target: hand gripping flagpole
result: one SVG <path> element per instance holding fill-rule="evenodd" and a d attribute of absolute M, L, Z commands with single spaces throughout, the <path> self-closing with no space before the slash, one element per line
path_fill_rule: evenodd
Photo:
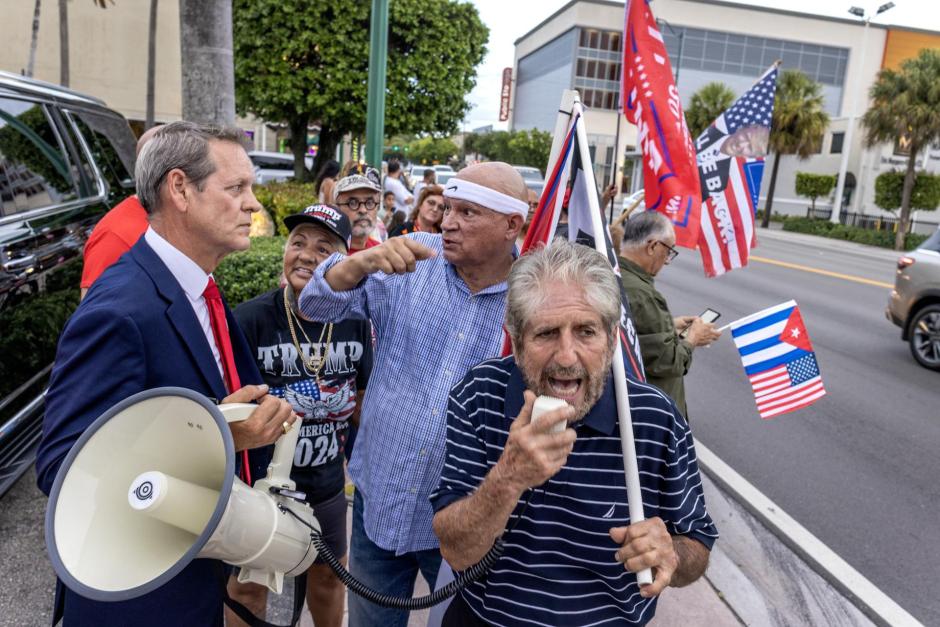
<path fill-rule="evenodd" d="M 616 342 L 612 366 L 619 426 L 624 464 L 630 523 L 635 524 L 645 520 L 630 405 L 626 381 L 622 344 L 618 337 Z M 583 120 L 581 103 L 578 94 L 574 91 L 574 99 L 570 112 L 572 118 L 578 117 L 576 129 L 577 141 L 588 191 L 587 196 L 591 214 L 595 249 L 607 258 L 607 252 L 602 234 L 607 231 L 607 226 L 604 222 L 596 193 L 597 188 L 586 131 Z M 653 580 L 650 568 L 646 568 L 636 573 L 638 584 L 643 585 L 652 584 Z"/>

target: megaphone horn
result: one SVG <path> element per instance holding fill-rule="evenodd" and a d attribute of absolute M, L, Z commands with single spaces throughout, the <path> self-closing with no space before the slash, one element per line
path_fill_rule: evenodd
<path fill-rule="evenodd" d="M 320 529 L 309 505 L 282 495 L 295 487 L 289 475 L 298 433 L 297 424 L 278 440 L 267 476 L 250 488 L 235 476 L 234 446 L 227 422 L 245 419 L 257 406 L 246 404 L 216 405 L 192 390 L 168 387 L 145 391 L 125 399 L 106 412 L 85 431 L 64 460 L 51 490 L 45 525 L 48 552 L 56 573 L 69 588 L 87 598 L 102 601 L 120 601 L 143 595 L 168 582 L 195 558 L 215 558 L 240 567 L 239 580 L 259 583 L 280 594 L 284 575 L 302 574 L 316 557 L 307 525 Z"/>

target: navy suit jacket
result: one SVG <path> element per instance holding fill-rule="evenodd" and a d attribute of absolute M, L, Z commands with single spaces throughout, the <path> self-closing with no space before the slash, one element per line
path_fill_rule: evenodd
<path fill-rule="evenodd" d="M 106 410 L 127 397 L 141 391 L 164 386 L 179 386 L 219 400 L 228 395 L 211 349 L 185 292 L 143 237 L 136 245 L 95 282 L 63 330 L 47 395 L 42 438 L 37 457 L 38 486 L 48 495 L 62 461 L 85 429 Z M 150 593 L 128 601 L 103 604 L 64 590 L 65 626 L 154 625 L 222 625 L 222 564 L 216 560 L 196 559 L 170 582 Z M 252 354 L 231 312 L 225 307 L 236 364 L 242 385 L 262 383 Z"/>

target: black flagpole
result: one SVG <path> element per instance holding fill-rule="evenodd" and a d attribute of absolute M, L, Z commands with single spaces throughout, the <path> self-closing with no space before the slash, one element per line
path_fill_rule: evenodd
<path fill-rule="evenodd" d="M 620 167 L 619 142 L 619 136 L 621 120 L 623 114 L 618 108 L 617 113 L 617 122 L 616 126 L 614 160 L 612 170 L 611 184 L 617 185 L 616 184 L 617 173 Z M 611 198 L 609 208 L 608 224 L 612 224 L 615 198 Z"/>

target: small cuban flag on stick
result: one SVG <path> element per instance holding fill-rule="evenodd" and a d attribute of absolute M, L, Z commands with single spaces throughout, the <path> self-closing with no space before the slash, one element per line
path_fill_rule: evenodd
<path fill-rule="evenodd" d="M 811 343 L 796 302 L 792 300 L 748 316 L 729 324 L 732 337 L 741 356 L 744 368 L 753 389 L 760 417 L 767 419 L 808 406 L 826 394 Z"/>

